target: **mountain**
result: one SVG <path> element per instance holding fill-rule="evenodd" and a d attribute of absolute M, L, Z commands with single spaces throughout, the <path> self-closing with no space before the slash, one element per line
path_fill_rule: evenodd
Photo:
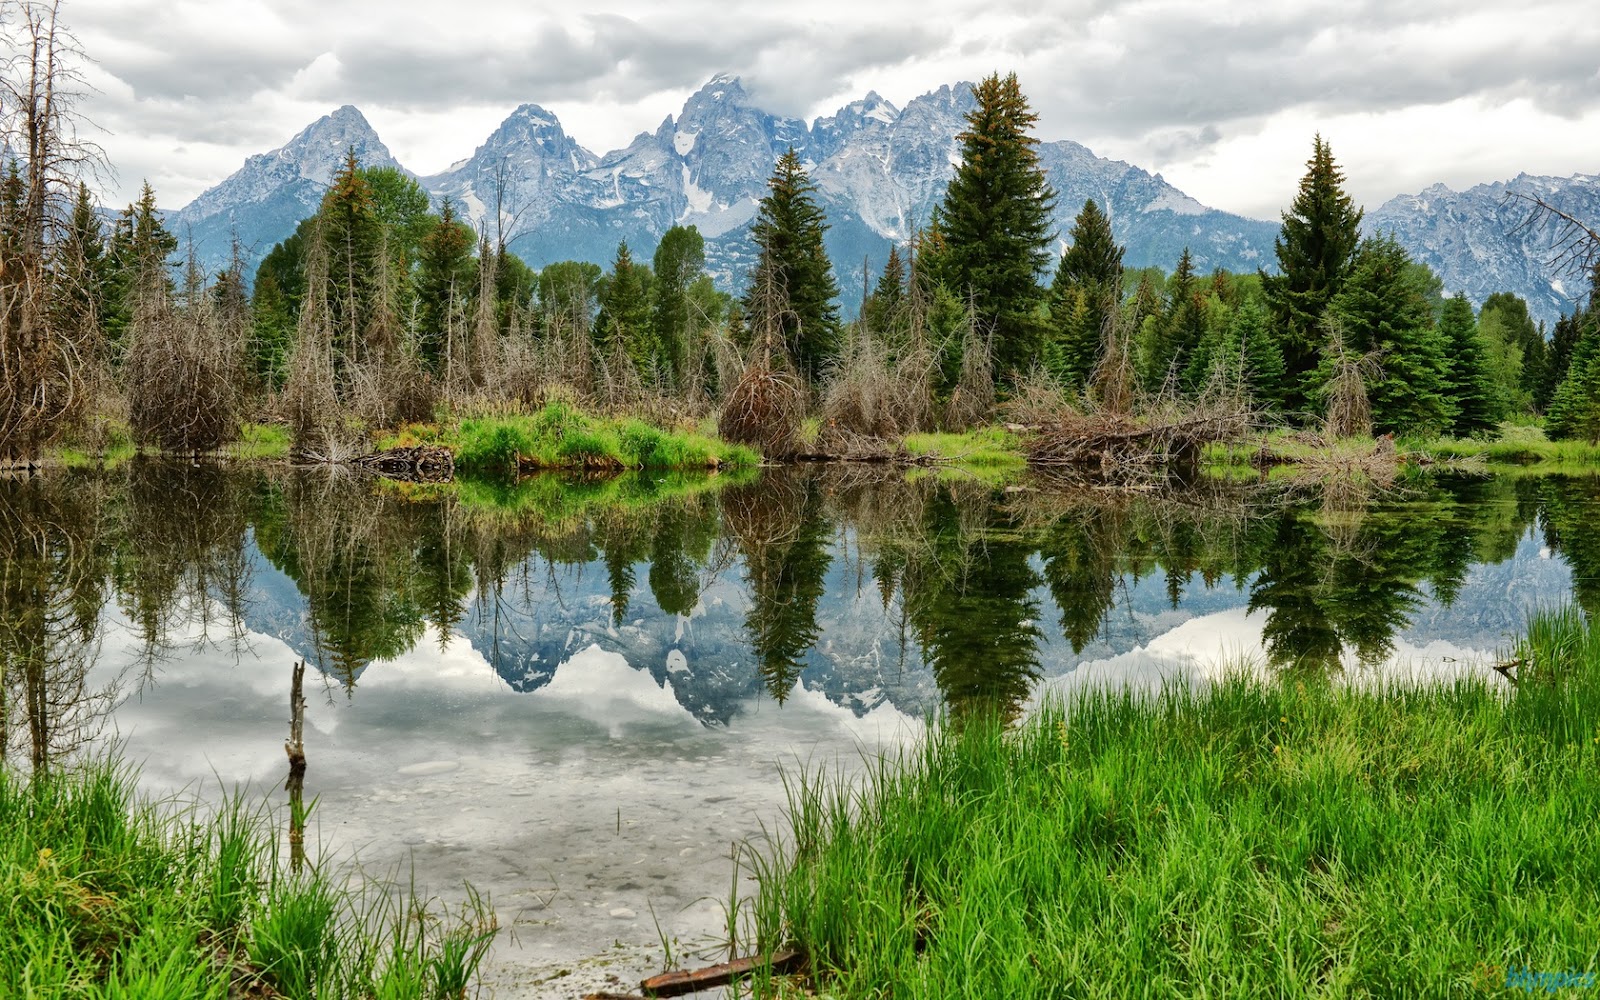
<path fill-rule="evenodd" d="M 557 116 L 533 103 L 520 106 L 468 157 L 421 181 L 436 200 L 451 197 L 471 223 L 503 228 L 513 250 L 535 268 L 566 258 L 609 264 L 624 239 L 637 258 L 648 259 L 664 231 L 678 223 L 696 225 L 707 238 L 708 267 L 724 288 L 738 288 L 755 259 L 747 231 L 775 159 L 792 145 L 807 165 L 830 225 L 825 241 L 838 273 L 844 312 L 853 315 L 862 293 L 864 271 L 876 275 L 892 243 L 904 241 L 931 216 L 960 157 L 957 137 L 974 102 L 970 85 L 943 86 L 897 107 L 874 92 L 810 123 L 767 112 L 752 102 L 737 77 L 717 76 L 688 98 L 681 110 L 621 149 L 597 156 L 566 134 Z M 1526 204 L 1506 199 L 1509 192 L 1541 193 L 1581 218 L 1600 219 L 1600 177 L 1579 175 L 1563 179 L 1524 176 L 1458 193 L 1440 186 L 1386 203 L 1366 217 L 1368 231 L 1393 231 L 1412 253 L 1438 271 L 1451 291 L 1464 290 L 1477 303 L 1495 290 L 1511 290 L 1527 298 L 1535 316 L 1553 322 L 1579 290 L 1544 266 L 1551 227 L 1522 227 Z M 1037 153 L 1057 197 L 1056 220 L 1062 240 L 1086 198 L 1099 200 L 1126 249 L 1126 265 L 1171 267 L 1187 246 L 1198 270 L 1272 268 L 1278 224 L 1209 209 L 1156 175 L 1127 163 L 1101 158 L 1077 142 L 1041 142 Z M 177 213 L 173 231 L 195 239 L 203 262 L 213 269 L 224 263 L 235 225 L 253 262 L 314 209 L 348 146 L 367 164 L 398 165 L 358 110 L 347 106 L 316 122 L 280 149 L 249 158 L 242 169 Z"/>
<path fill-rule="evenodd" d="M 1369 232 L 1392 232 L 1414 257 L 1429 265 L 1441 278 L 1448 293 L 1463 292 L 1477 305 L 1494 292 L 1511 289 L 1528 301 L 1531 316 L 1551 324 L 1563 314 L 1572 312 L 1579 298 L 1588 294 L 1588 283 L 1580 276 L 1559 273 L 1550 265 L 1551 251 L 1561 236 L 1560 227 L 1546 219 L 1530 224 L 1532 204 L 1527 198 L 1538 197 L 1581 220 L 1600 221 L 1600 175 L 1575 174 L 1566 178 L 1522 174 L 1508 181 L 1474 186 L 1460 193 L 1438 183 L 1417 194 L 1396 196 L 1366 216 L 1363 227 Z"/>
<path fill-rule="evenodd" d="M 400 166 L 361 112 L 348 104 L 312 123 L 277 150 L 248 157 L 241 169 L 166 219 L 169 230 L 192 244 L 208 270 L 217 270 L 228 262 L 233 234 L 237 231 L 253 275 L 253 266 L 278 242 L 291 235 L 299 222 L 315 212 L 329 183 L 351 149 L 365 166 Z"/>

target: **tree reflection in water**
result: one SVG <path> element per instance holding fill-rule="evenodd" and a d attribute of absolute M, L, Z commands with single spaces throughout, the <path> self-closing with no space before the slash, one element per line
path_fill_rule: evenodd
<path fill-rule="evenodd" d="M 825 686 L 835 699 L 873 686 L 859 673 L 842 695 L 837 671 L 889 652 L 877 668 L 882 685 L 924 668 L 953 717 L 1017 713 L 1046 667 L 1139 640 L 1132 595 L 1148 580 L 1164 580 L 1166 604 L 1183 604 L 1197 581 L 1246 590 L 1272 663 L 1307 670 L 1385 659 L 1424 603 L 1450 604 L 1473 565 L 1508 560 L 1530 529 L 1573 567 L 1576 601 L 1600 614 L 1600 478 L 1436 479 L 1387 504 L 1334 503 L 1316 495 L 1266 501 L 1220 487 L 1141 496 L 1034 486 L 1017 492 L 974 481 L 858 468 L 769 470 L 758 477 L 642 477 L 416 488 L 336 473 L 132 463 L 121 468 L 0 479 L 0 753 L 39 769 L 92 737 L 114 694 L 89 682 L 108 605 L 116 605 L 132 631 L 148 679 L 175 644 L 199 641 L 238 654 L 252 632 L 274 632 L 336 685 L 351 689 L 368 666 L 411 650 L 430 626 L 442 644 L 466 633 L 499 670 L 504 645 L 526 661 L 565 658 L 568 646 L 545 647 L 541 622 L 561 621 L 563 636 L 587 626 L 568 596 L 598 579 L 609 596 L 604 618 L 585 638 L 629 654 L 660 617 L 682 623 L 705 612 L 708 587 L 738 590 L 743 622 L 708 642 L 720 688 L 695 691 L 695 711 L 706 723 L 725 721 L 757 689 L 783 701 L 798 684 Z M 261 589 L 292 581 L 297 608 Z M 640 666 L 668 680 L 660 646 Z M 825 636 L 824 619 L 847 630 Z"/>

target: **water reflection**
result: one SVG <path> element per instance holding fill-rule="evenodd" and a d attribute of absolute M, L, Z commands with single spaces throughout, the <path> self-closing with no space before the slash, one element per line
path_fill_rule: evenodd
<path fill-rule="evenodd" d="M 90 737 L 113 692 L 87 683 L 107 605 L 114 605 L 138 639 L 148 671 L 168 653 L 175 634 L 239 652 L 257 635 L 279 637 L 351 698 L 365 671 L 412 650 L 425 634 L 473 645 L 513 691 L 537 690 L 589 643 L 622 653 L 703 724 L 725 724 L 762 691 L 782 703 L 801 685 L 862 713 L 887 700 L 914 714 L 941 705 L 959 719 L 975 712 L 1017 713 L 1042 675 L 1067 671 L 1082 657 L 1123 652 L 1159 634 L 1161 615 L 1243 606 L 1261 614 L 1263 644 L 1273 664 L 1305 670 L 1384 660 L 1414 622 L 1456 602 L 1470 573 L 1509 564 L 1529 534 L 1571 566 L 1575 600 L 1600 613 L 1600 479 L 1440 479 L 1384 506 L 1312 496 L 1265 498 L 1209 487 L 1150 497 L 1062 490 L 1043 483 L 1008 490 L 969 480 L 854 470 L 788 470 L 735 478 L 629 476 L 602 480 L 536 479 L 512 486 L 403 486 L 350 475 L 134 463 L 121 469 L 0 480 L 0 751 L 40 768 Z M 1478 617 L 1515 613 L 1502 605 Z"/>

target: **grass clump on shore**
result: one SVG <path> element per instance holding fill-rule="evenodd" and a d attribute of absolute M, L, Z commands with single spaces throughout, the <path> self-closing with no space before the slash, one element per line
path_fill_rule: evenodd
<path fill-rule="evenodd" d="M 552 402 L 532 414 L 467 418 L 456 427 L 412 426 L 379 444 L 383 448 L 428 444 L 445 446 L 454 452 L 456 469 L 467 474 L 510 475 L 522 471 L 553 470 L 682 470 L 758 464 L 761 458 L 754 450 L 689 431 L 666 431 L 637 419 L 613 419 L 589 416 L 566 403 Z"/>
<path fill-rule="evenodd" d="M 760 948 L 796 945 L 808 953 L 818 989 L 828 997 L 1244 997 L 1509 995 L 1507 970 L 1590 970 L 1600 966 L 1600 841 L 1593 819 L 1600 807 L 1600 629 L 1575 610 L 1537 613 L 1513 655 L 1523 664 L 1514 689 L 1491 677 L 1417 685 L 1348 685 L 1310 678 L 1263 681 L 1239 676 L 1200 690 L 1084 690 L 1049 704 L 1013 729 L 978 721 L 940 728 L 905 759 L 875 764 L 860 785 L 805 775 L 791 786 L 791 828 L 782 853 L 761 863 L 753 914 Z"/>
<path fill-rule="evenodd" d="M 383 884 L 346 891 L 316 869 L 297 875 L 280 867 L 265 820 L 234 797 L 211 817 L 173 806 L 159 807 L 137 799 L 132 771 L 103 758 L 76 770 L 36 775 L 27 781 L 0 767 L 0 951 L 0 997 L 87 997 L 195 1000 L 243 995 L 318 1000 L 349 997 L 429 1000 L 462 997 L 495 933 L 493 913 L 476 895 L 456 914 L 441 916 L 416 900 L 400 900 Z"/>
<path fill-rule="evenodd" d="M 961 433 L 920 433 L 907 435 L 903 442 L 904 450 L 914 458 L 950 463 L 958 466 L 1018 470 L 1026 468 L 1026 460 L 1018 436 L 1004 427 L 988 426 Z"/>

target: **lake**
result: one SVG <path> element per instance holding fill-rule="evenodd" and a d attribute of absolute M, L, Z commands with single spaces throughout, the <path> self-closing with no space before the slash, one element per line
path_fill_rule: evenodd
<path fill-rule="evenodd" d="M 863 758 L 915 741 L 928 718 L 994 711 L 1014 718 L 1054 690 L 1086 682 L 1152 688 L 1178 678 L 1199 684 L 1229 668 L 1367 683 L 1491 670 L 1528 607 L 1571 600 L 1600 613 L 1600 478 L 1433 476 L 1381 497 L 1333 496 L 1319 489 L 1205 484 L 1129 494 L 1026 479 L 1002 486 L 962 472 L 839 467 L 435 485 L 404 484 L 328 471 L 143 463 L 0 480 L 1 745 L 13 766 L 48 766 L 117 741 L 147 790 L 211 800 L 238 786 L 282 817 L 292 666 L 304 660 L 310 857 L 415 881 L 419 891 L 458 899 L 465 881 L 489 893 L 505 928 L 488 977 L 498 996 L 573 996 L 660 970 L 664 939 L 686 963 L 715 959 L 730 897 L 746 889 L 730 858 L 734 845 L 782 828 L 785 770 L 857 770 Z"/>

